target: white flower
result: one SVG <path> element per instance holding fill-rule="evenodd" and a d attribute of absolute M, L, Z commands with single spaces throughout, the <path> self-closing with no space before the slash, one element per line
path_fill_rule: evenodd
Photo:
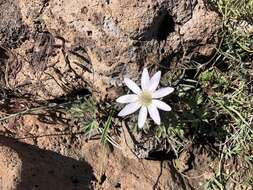
<path fill-rule="evenodd" d="M 159 71 L 150 78 L 147 68 L 144 68 L 141 79 L 141 88 L 134 82 L 128 78 L 124 78 L 124 82 L 131 91 L 135 93 L 135 94 L 124 95 L 120 97 L 115 100 L 119 103 L 128 103 L 117 115 L 122 117 L 131 114 L 140 109 L 138 119 L 138 127 L 141 128 L 143 127 L 147 118 L 148 112 L 150 116 L 156 124 L 160 125 L 160 116 L 157 108 L 166 111 L 171 111 L 171 107 L 165 103 L 159 100 L 158 99 L 168 95 L 174 91 L 174 88 L 170 87 L 163 88 L 156 90 L 159 84 L 161 76 L 161 71 Z"/>

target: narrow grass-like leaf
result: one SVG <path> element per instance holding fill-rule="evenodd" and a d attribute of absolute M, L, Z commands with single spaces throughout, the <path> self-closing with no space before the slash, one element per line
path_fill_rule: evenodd
<path fill-rule="evenodd" d="M 103 130 L 101 138 L 101 142 L 102 144 L 106 144 L 107 140 L 108 133 L 109 129 L 112 124 L 112 121 L 113 111 L 110 111 L 109 116 L 110 117 L 108 117 Z"/>

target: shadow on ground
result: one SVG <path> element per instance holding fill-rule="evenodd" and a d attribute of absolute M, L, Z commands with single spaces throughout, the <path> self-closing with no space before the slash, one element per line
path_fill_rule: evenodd
<path fill-rule="evenodd" d="M 87 162 L 83 161 L 79 161 L 69 157 L 63 156 L 59 154 L 52 151 L 44 150 L 38 148 L 34 146 L 19 142 L 14 139 L 8 138 L 0 135 L 0 147 L 8 147 L 9 150 L 16 152 L 16 153 L 21 161 L 21 170 L 19 176 L 19 180 L 16 179 L 16 186 L 15 190 L 27 190 L 31 189 L 36 190 L 53 190 L 57 189 L 72 190 L 80 190 L 78 189 L 86 190 L 91 189 L 92 185 L 92 181 L 95 179 L 92 168 Z M 7 166 L 7 170 L 10 170 L 14 163 L 13 158 L 8 158 L 10 166 Z M 5 174 L 3 172 L 3 180 Z"/>

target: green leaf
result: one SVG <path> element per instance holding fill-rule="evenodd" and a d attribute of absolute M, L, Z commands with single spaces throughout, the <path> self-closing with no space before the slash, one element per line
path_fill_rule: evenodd
<path fill-rule="evenodd" d="M 112 124 L 112 121 L 113 111 L 110 111 L 109 117 L 108 118 L 105 124 L 105 126 L 102 133 L 101 141 L 104 145 L 107 141 L 108 133 L 109 129 Z"/>
<path fill-rule="evenodd" d="M 90 138 L 92 134 L 93 131 L 98 128 L 98 122 L 95 120 L 93 120 L 93 121 L 88 124 L 89 125 L 84 126 L 83 131 L 84 129 L 84 135 L 87 136 L 89 137 L 87 138 Z"/>

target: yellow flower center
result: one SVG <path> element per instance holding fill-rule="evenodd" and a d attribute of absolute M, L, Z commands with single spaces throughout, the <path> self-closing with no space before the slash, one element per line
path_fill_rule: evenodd
<path fill-rule="evenodd" d="M 139 96 L 139 100 L 141 104 L 142 105 L 147 106 L 151 105 L 152 101 L 152 97 L 151 93 L 147 91 L 142 91 L 144 92 L 141 92 Z"/>

